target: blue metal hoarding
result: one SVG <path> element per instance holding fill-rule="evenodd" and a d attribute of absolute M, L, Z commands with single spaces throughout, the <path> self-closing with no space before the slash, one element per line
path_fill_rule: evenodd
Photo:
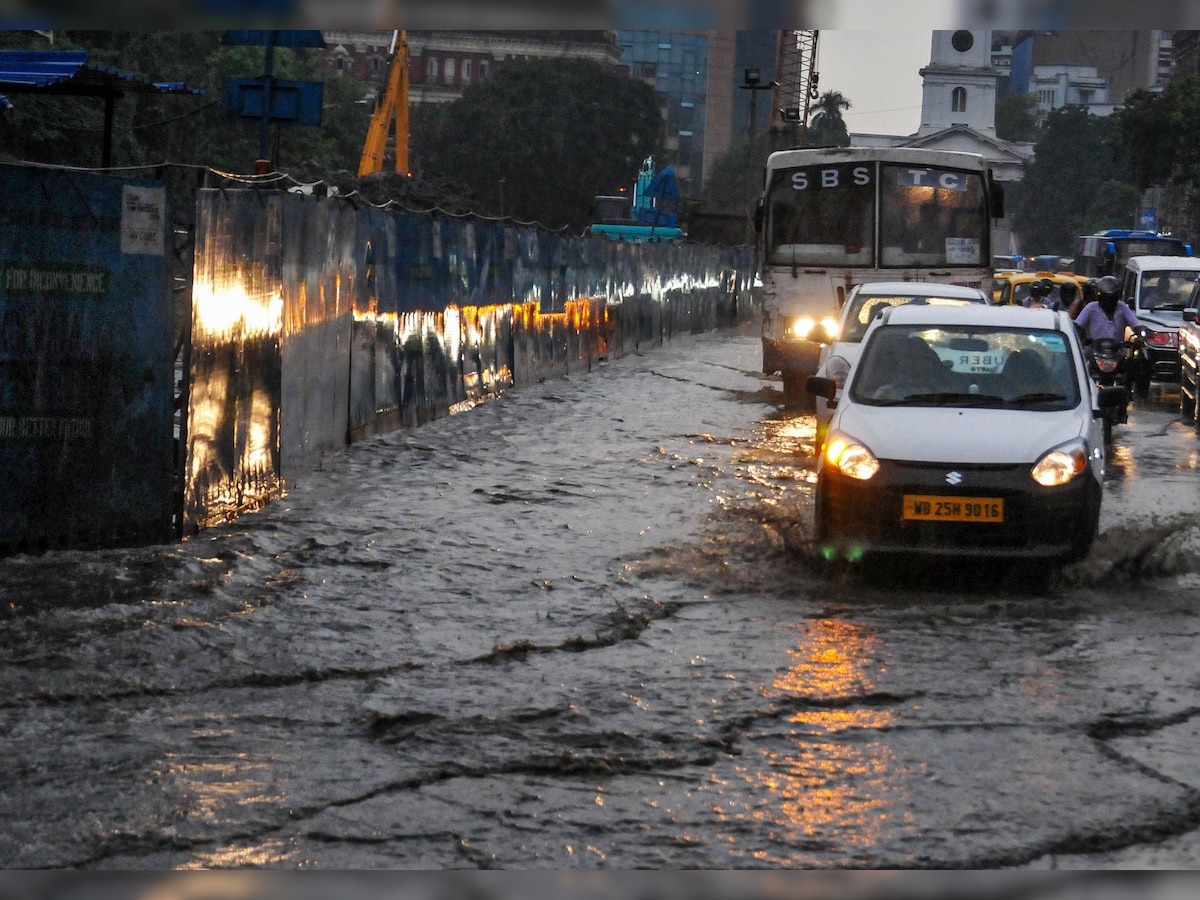
<path fill-rule="evenodd" d="M 168 225 L 167 191 L 161 183 L 89 173 L 0 165 L 0 421 L 0 550 L 117 544 L 167 539 L 172 535 L 173 456 L 172 411 L 173 394 L 172 311 L 167 245 Z"/>

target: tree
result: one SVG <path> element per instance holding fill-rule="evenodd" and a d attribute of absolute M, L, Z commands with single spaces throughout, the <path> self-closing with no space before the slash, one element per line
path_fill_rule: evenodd
<path fill-rule="evenodd" d="M 1200 233 L 1200 220 L 1196 211 L 1200 195 L 1200 75 L 1186 75 L 1172 80 L 1163 92 L 1139 91 L 1134 93 L 1112 117 L 1116 127 L 1115 142 L 1123 158 L 1127 160 L 1137 186 L 1143 190 L 1158 186 L 1172 188 L 1164 193 L 1159 222 L 1160 227 L 1186 236 Z"/>
<path fill-rule="evenodd" d="M 1085 215 L 1085 223 L 1082 227 L 1081 234 L 1103 230 L 1115 223 L 1129 223 L 1135 221 L 1141 197 L 1141 193 L 1136 186 L 1128 182 L 1112 180 L 1102 183 L 1094 195 Z"/>
<path fill-rule="evenodd" d="M 850 146 L 850 138 L 847 126 L 842 115 L 843 110 L 848 110 L 852 103 L 838 91 L 828 91 L 820 95 L 816 103 L 816 111 L 813 115 L 809 124 L 806 137 L 807 146 L 814 147 L 837 146 Z"/>
<path fill-rule="evenodd" d="M 1076 236 L 1111 227 L 1131 227 L 1130 216 L 1125 214 L 1120 221 L 1098 221 L 1091 216 L 1110 212 L 1105 202 L 1116 184 L 1132 182 L 1127 167 L 1122 164 L 1114 140 L 1114 126 L 1110 119 L 1090 116 L 1084 107 L 1070 106 L 1050 112 L 1036 146 L 1034 159 L 1026 164 L 1024 179 L 1012 187 L 1010 209 L 1027 254 L 1044 253 L 1068 255 L 1073 251 Z"/>
<path fill-rule="evenodd" d="M 1031 93 L 1016 93 L 1006 96 L 996 103 L 995 126 L 997 137 L 1005 141 L 1020 142 L 1036 142 L 1040 131 L 1037 118 L 1037 98 Z"/>
<path fill-rule="evenodd" d="M 762 132 L 750 137 L 743 137 L 732 144 L 727 150 L 714 160 L 712 170 L 702 189 L 702 198 L 707 204 L 745 209 L 752 208 L 763 189 L 763 166 L 767 155 L 768 133 Z"/>
<path fill-rule="evenodd" d="M 594 198 L 633 185 L 644 159 L 655 156 L 656 168 L 662 169 L 663 124 L 654 88 L 607 64 L 579 59 L 540 59 L 505 62 L 487 80 L 470 85 L 458 100 L 427 110 L 420 106 L 414 118 L 412 158 L 414 169 L 422 175 L 457 180 L 479 199 L 481 211 L 499 212 L 554 228 L 568 227 L 582 232 L 594 219 Z"/>

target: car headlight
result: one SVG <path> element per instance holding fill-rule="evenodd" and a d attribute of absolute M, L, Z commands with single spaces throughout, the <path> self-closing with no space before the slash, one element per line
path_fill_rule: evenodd
<path fill-rule="evenodd" d="M 1042 456 L 1031 470 L 1032 477 L 1039 484 L 1046 487 L 1060 486 L 1068 483 L 1088 468 L 1088 449 L 1082 440 L 1076 440 L 1052 449 Z"/>
<path fill-rule="evenodd" d="M 839 389 L 843 388 L 850 370 L 850 365 L 843 357 L 835 356 L 830 358 L 826 366 L 825 376 L 835 381 Z"/>
<path fill-rule="evenodd" d="M 873 453 L 864 445 L 843 434 L 828 438 L 822 449 L 825 463 L 835 468 L 845 476 L 858 480 L 868 480 L 879 471 L 880 465 Z"/>

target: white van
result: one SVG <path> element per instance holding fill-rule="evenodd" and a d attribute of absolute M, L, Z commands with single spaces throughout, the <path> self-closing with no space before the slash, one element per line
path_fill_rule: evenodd
<path fill-rule="evenodd" d="M 1125 262 L 1120 298 L 1126 302 L 1146 329 L 1144 337 L 1150 381 L 1177 384 L 1180 379 L 1180 361 L 1178 347 L 1178 334 L 1182 319 L 1182 311 L 1186 306 L 1193 286 L 1200 277 L 1200 258 L 1173 256 L 1134 256 Z M 1149 384 L 1137 384 L 1137 391 L 1142 394 Z"/>

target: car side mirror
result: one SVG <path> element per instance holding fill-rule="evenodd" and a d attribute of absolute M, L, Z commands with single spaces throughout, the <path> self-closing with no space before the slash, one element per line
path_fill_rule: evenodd
<path fill-rule="evenodd" d="M 1197 319 L 1198 309 L 1193 307 L 1183 309 L 1182 314 L 1182 319 L 1186 322 L 1195 322 Z"/>
<path fill-rule="evenodd" d="M 807 378 L 805 386 L 807 391 L 814 396 L 821 397 L 827 400 L 832 400 L 836 397 L 837 391 L 837 383 L 834 379 L 817 376 L 811 376 Z"/>

